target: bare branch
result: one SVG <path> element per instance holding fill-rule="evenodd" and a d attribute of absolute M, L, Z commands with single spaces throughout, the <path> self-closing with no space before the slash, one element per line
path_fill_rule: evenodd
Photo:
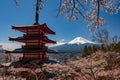
<path fill-rule="evenodd" d="M 19 7 L 19 2 L 16 0 L 14 0 L 14 1 L 17 7 L 18 5 Z"/>
<path fill-rule="evenodd" d="M 62 1 L 63 0 L 59 0 L 59 4 L 60 2 L 58 9 L 57 17 L 58 17 L 61 11 Z"/>
<path fill-rule="evenodd" d="M 99 22 L 99 17 L 100 7 L 99 0 L 97 0 L 97 8 L 98 6 L 97 10 L 98 8 L 97 13 L 97 17 L 98 27 L 100 27 Z"/>

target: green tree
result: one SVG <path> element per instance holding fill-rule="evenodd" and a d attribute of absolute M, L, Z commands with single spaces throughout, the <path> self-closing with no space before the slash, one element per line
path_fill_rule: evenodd
<path fill-rule="evenodd" d="M 103 43 L 100 48 L 100 50 L 104 51 L 105 53 L 107 50 L 107 48 Z"/>
<path fill-rule="evenodd" d="M 83 52 L 82 57 L 87 57 L 85 56 L 89 55 L 88 48 L 89 47 L 85 46 Z"/>
<path fill-rule="evenodd" d="M 89 55 L 93 53 L 93 50 L 92 46 L 88 46 L 88 49 Z"/>
<path fill-rule="evenodd" d="M 87 56 L 92 54 L 93 52 L 93 50 L 91 46 L 85 46 L 83 52 L 82 57 L 87 57 Z"/>
<path fill-rule="evenodd" d="M 120 42 L 119 42 L 114 46 L 113 51 L 120 52 Z"/>
<path fill-rule="evenodd" d="M 98 49 L 97 45 L 93 45 L 92 50 L 94 54 Z"/>

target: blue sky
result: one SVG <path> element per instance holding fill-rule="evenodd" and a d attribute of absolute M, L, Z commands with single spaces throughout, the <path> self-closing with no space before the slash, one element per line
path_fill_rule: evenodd
<path fill-rule="evenodd" d="M 0 0 L 0 34 L 0 43 L 10 43 L 10 41 L 8 41 L 8 37 L 15 36 L 21 36 L 22 34 L 21 32 L 15 31 L 11 29 L 11 25 L 31 25 L 35 22 L 34 18 L 35 12 L 35 6 L 36 0 L 18 0 L 20 5 L 21 6 L 16 6 L 13 0 Z M 40 13 L 40 18 L 39 22 L 40 24 L 45 23 L 54 31 L 56 32 L 56 35 L 48 35 L 49 38 L 54 40 L 59 41 L 64 39 L 67 42 L 75 38 L 76 37 L 80 36 L 90 40 L 90 38 L 92 35 L 92 34 L 87 27 L 87 23 L 83 22 L 80 22 L 80 20 L 75 21 L 71 22 L 67 22 L 65 18 L 65 17 L 60 16 L 56 17 L 57 13 L 57 11 L 59 3 L 57 0 L 47 0 L 49 1 L 45 3 L 45 7 Z M 120 14 L 113 15 L 105 14 L 106 13 L 101 13 L 102 16 L 106 19 L 107 25 L 104 26 L 104 28 L 108 29 L 111 35 L 119 35 L 120 37 Z"/>

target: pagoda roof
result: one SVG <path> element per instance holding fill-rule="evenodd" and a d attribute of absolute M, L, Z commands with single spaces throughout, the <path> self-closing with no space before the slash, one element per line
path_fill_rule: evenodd
<path fill-rule="evenodd" d="M 26 33 L 27 33 L 27 30 L 30 30 L 33 29 L 31 30 L 38 29 L 42 31 L 44 32 L 42 33 L 49 34 L 54 34 L 56 33 L 49 28 L 48 27 L 46 24 L 42 24 L 40 25 L 31 25 L 21 26 L 17 26 L 13 25 L 12 28 L 13 29 Z"/>
<path fill-rule="evenodd" d="M 47 52 L 50 53 L 59 53 L 54 50 L 48 49 Z"/>
<path fill-rule="evenodd" d="M 20 37 L 14 38 L 16 37 L 10 37 L 9 40 L 11 41 L 15 41 L 24 43 L 28 40 L 39 40 L 43 42 L 44 43 L 54 43 L 55 45 L 56 42 L 47 38 L 46 36 L 42 37 L 37 37 L 33 38 L 25 37 Z"/>

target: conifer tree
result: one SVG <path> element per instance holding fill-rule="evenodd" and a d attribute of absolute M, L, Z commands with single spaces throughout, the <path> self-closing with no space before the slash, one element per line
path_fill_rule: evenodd
<path fill-rule="evenodd" d="M 93 45 L 92 49 L 93 51 L 94 54 L 98 49 L 96 45 Z"/>
<path fill-rule="evenodd" d="M 82 57 L 87 57 L 85 56 L 89 55 L 88 48 L 89 47 L 85 46 L 83 52 Z"/>

